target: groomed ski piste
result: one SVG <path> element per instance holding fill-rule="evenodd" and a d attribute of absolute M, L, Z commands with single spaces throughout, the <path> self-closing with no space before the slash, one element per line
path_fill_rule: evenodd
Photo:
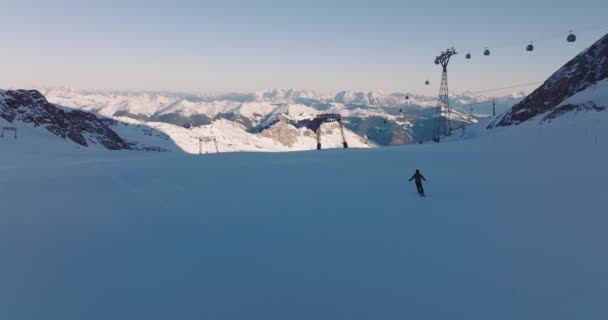
<path fill-rule="evenodd" d="M 0 319 L 55 319 L 59 320 L 156 319 L 430 319 L 506 320 L 608 319 L 608 231 L 607 198 L 608 112 L 573 112 L 543 125 L 534 120 L 513 127 L 484 130 L 484 122 L 456 134 L 442 143 L 371 149 L 342 149 L 286 153 L 242 153 L 195 155 L 180 153 L 113 152 L 78 147 L 43 130 L 21 125 L 17 141 L 8 136 L 0 140 Z M 426 176 L 427 199 L 418 197 L 414 184 L 407 182 L 417 168 Z"/>

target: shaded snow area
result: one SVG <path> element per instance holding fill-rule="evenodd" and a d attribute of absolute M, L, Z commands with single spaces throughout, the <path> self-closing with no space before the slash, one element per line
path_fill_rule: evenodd
<path fill-rule="evenodd" d="M 600 81 L 595 84 L 591 85 L 585 90 L 579 92 L 568 98 L 557 106 L 561 106 L 570 104 L 574 104 L 576 105 L 591 102 L 601 106 L 608 106 L 608 79 L 603 79 L 605 80 Z"/>
<path fill-rule="evenodd" d="M 198 156 L 174 152 L 158 153 L 80 149 L 42 130 L 16 139 L 0 138 L 0 319 L 104 320 L 111 319 L 291 319 L 466 319 L 471 320 L 608 319 L 608 216 L 605 211 L 608 149 L 608 112 L 571 113 L 540 126 L 536 121 L 486 132 L 470 130 L 470 139 L 441 143 L 377 149 L 322 150 L 318 152 L 213 154 Z M 420 198 L 407 180 L 418 167 L 426 177 L 427 198 Z"/>

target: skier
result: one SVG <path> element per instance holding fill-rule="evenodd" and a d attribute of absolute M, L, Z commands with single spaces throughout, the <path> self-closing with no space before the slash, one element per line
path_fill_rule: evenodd
<path fill-rule="evenodd" d="M 415 173 L 409 180 L 410 182 L 413 180 L 415 180 L 416 185 L 419 195 L 423 197 L 425 196 L 424 191 L 422 184 L 423 179 L 425 181 L 426 181 L 425 177 L 421 174 L 419 170 L 417 169 Z"/>

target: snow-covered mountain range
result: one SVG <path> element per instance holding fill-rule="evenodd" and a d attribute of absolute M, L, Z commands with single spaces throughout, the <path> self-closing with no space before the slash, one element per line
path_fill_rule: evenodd
<path fill-rule="evenodd" d="M 357 115 L 364 116 L 392 114 L 396 116 L 400 108 L 431 108 L 437 106 L 437 97 L 403 93 L 392 93 L 388 94 L 378 90 L 367 92 L 343 91 L 333 94 L 318 93 L 312 90 L 270 90 L 253 93 L 232 93 L 215 95 L 161 92 L 138 92 L 82 90 L 66 87 L 39 88 L 49 100 L 55 103 L 97 112 L 106 116 L 118 116 L 127 114 L 135 118 L 148 119 L 177 112 L 186 115 L 199 114 L 211 118 L 221 114 L 238 113 L 249 118 L 266 115 L 281 107 L 297 105 L 306 106 L 323 111 L 334 107 L 334 111 L 340 111 L 343 116 Z M 500 113 L 525 97 L 525 93 L 516 93 L 502 97 L 491 98 L 464 93 L 451 95 L 450 102 L 456 110 L 468 112 L 471 104 L 476 105 L 481 102 L 494 100 Z M 485 114 L 492 113 L 490 108 L 486 108 L 480 113 Z"/>
<path fill-rule="evenodd" d="M 135 120 L 142 124 L 164 128 L 170 134 L 181 129 L 166 126 L 166 124 L 182 127 L 187 126 L 210 133 L 212 128 L 223 127 L 234 136 L 224 135 L 228 145 L 243 145 L 243 137 L 248 136 L 248 140 L 271 136 L 288 150 L 301 150 L 293 146 L 303 143 L 283 144 L 278 137 L 264 132 L 276 124 L 279 117 L 286 119 L 288 124 L 311 119 L 322 113 L 334 113 L 342 115 L 348 136 L 352 132 L 358 141 L 366 141 L 368 145 L 399 145 L 429 140 L 435 113 L 436 98 L 406 93 L 395 93 L 387 94 L 380 91 L 360 92 L 344 91 L 333 94 L 320 93 L 312 90 L 270 90 L 254 93 L 235 93 L 210 95 L 157 92 L 114 92 L 78 90 L 70 88 L 45 88 L 40 91 L 52 102 L 62 106 L 84 110 L 128 122 Z M 493 111 L 488 98 L 464 94 L 452 96 L 451 100 L 456 111 L 452 114 L 455 127 L 477 122 L 478 118 L 490 115 Z M 522 93 L 494 99 L 498 111 L 504 111 L 522 98 Z M 274 147 L 265 146 L 262 150 L 278 150 Z M 180 144 L 179 138 L 170 137 Z M 295 125 L 291 129 L 302 129 Z M 332 137 L 337 141 L 339 136 Z"/>

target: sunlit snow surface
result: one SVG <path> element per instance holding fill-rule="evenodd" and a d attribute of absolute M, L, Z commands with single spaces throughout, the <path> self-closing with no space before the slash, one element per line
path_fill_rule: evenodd
<path fill-rule="evenodd" d="M 130 141 L 135 141 L 141 144 L 157 146 L 169 150 L 196 154 L 200 152 L 204 154 L 220 152 L 276 152 L 314 150 L 317 146 L 317 134 L 308 128 L 298 128 L 285 124 L 286 129 L 282 132 L 283 136 L 292 135 L 293 143 L 289 145 L 281 144 L 279 140 L 259 134 L 248 133 L 240 124 L 222 119 L 215 121 L 211 124 L 189 129 L 165 123 L 155 122 L 142 122 L 123 117 L 119 117 L 119 123 L 112 128 L 122 137 Z M 338 123 L 328 123 L 321 126 L 322 130 L 321 140 L 323 149 L 343 148 L 343 142 Z M 354 148 L 372 148 L 377 146 L 372 142 L 367 141 L 344 127 L 344 135 L 349 147 Z M 213 142 L 205 142 L 199 145 L 199 137 L 216 138 L 217 148 Z M 152 136 L 145 136 L 143 132 L 153 130 Z M 142 127 L 148 130 L 142 131 Z"/>
<path fill-rule="evenodd" d="M 19 139 L 0 138 L 0 319 L 146 319 L 467 319 L 471 320 L 608 319 L 608 223 L 607 204 L 608 112 L 590 112 L 569 115 L 539 126 L 536 122 L 487 132 L 470 128 L 454 136 L 452 142 L 394 148 L 285 153 L 238 153 L 200 156 L 178 153 L 112 152 L 79 148 L 42 130 L 21 128 Z M 419 198 L 407 180 L 418 167 L 426 177 L 427 198 Z"/>

